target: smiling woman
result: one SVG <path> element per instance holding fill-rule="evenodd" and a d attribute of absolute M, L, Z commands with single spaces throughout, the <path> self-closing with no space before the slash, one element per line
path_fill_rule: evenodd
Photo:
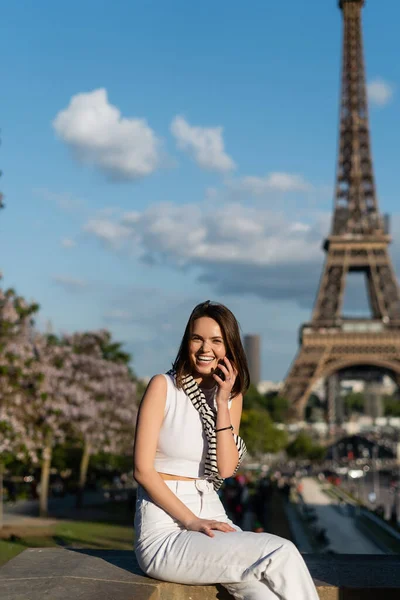
<path fill-rule="evenodd" d="M 149 575 L 161 580 L 198 585 L 220 583 L 238 600 L 317 600 L 318 596 L 303 559 L 294 545 L 285 539 L 265 533 L 244 532 L 228 519 L 217 493 L 224 479 L 236 472 L 246 451 L 244 443 L 239 434 L 243 395 L 249 386 L 249 373 L 236 318 L 226 306 L 208 301 L 197 305 L 189 318 L 173 368 L 166 374 L 153 377 L 145 393 L 139 410 L 134 451 L 134 474 L 139 484 L 135 519 L 136 539 L 136 555 L 141 568 Z"/>
<path fill-rule="evenodd" d="M 174 365 L 177 386 L 182 388 L 182 382 L 187 373 L 193 371 L 193 376 L 200 387 L 206 387 L 215 386 L 217 381 L 214 376 L 222 375 L 222 380 L 226 375 L 222 368 L 227 359 L 235 370 L 235 376 L 231 392 L 235 396 L 246 391 L 249 385 L 249 375 L 245 353 L 242 345 L 238 323 L 232 312 L 223 305 L 208 301 L 197 306 L 190 315 Z"/>

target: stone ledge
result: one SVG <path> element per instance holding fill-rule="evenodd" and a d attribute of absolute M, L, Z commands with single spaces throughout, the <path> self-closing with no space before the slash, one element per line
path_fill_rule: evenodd
<path fill-rule="evenodd" d="M 190 586 L 161 582 L 147 577 L 140 571 L 132 551 L 104 550 L 76 550 L 60 548 L 45 548 L 41 549 L 28 549 L 0 569 L 0 600 L 41 600 L 46 597 L 52 600 L 70 600 L 75 597 L 84 600 L 226 600 L 231 598 L 221 586 Z M 315 580 L 321 600 L 400 600 L 400 556 L 368 555 L 304 555 L 305 559 Z"/>

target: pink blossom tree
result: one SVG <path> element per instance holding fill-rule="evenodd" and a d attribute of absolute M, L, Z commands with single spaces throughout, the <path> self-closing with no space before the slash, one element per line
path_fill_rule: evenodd
<path fill-rule="evenodd" d="M 3 480 L 4 467 L 9 456 L 16 456 L 20 458 L 28 456 L 33 460 L 37 458 L 33 441 L 31 435 L 27 435 L 24 416 L 24 386 L 32 371 L 32 366 L 35 360 L 32 345 L 30 341 L 30 332 L 32 324 L 32 316 L 38 309 L 38 305 L 33 303 L 29 304 L 12 289 L 4 291 L 0 288 L 0 528 L 2 524 Z"/>
<path fill-rule="evenodd" d="M 6 454 L 17 456 L 28 455 L 33 460 L 40 460 L 41 466 L 40 499 L 40 514 L 44 517 L 47 513 L 50 470 L 54 443 L 64 442 L 67 432 L 72 433 L 82 440 L 83 450 L 80 472 L 80 490 L 84 490 L 91 453 L 101 451 L 119 453 L 125 451 L 132 442 L 137 409 L 136 396 L 136 385 L 128 364 L 130 356 L 123 352 L 119 343 L 112 341 L 109 331 L 78 333 L 63 336 L 43 335 L 33 330 L 32 314 L 39 308 L 34 304 L 28 304 L 11 290 L 5 293 L 0 290 L 0 466 Z"/>
<path fill-rule="evenodd" d="M 77 333 L 71 336 L 64 336 L 64 342 L 74 350 L 74 380 L 81 389 L 72 424 L 76 433 L 83 441 L 83 450 L 80 468 L 78 504 L 82 502 L 90 458 L 93 453 L 101 451 L 117 454 L 125 452 L 132 444 L 137 411 L 136 384 L 128 363 L 131 357 L 121 350 L 121 344 L 112 341 L 110 332 L 104 330 L 94 332 Z"/>

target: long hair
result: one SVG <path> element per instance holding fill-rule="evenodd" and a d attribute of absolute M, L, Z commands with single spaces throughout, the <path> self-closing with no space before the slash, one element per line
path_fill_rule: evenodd
<path fill-rule="evenodd" d="M 182 388 L 182 382 L 185 376 L 191 372 L 192 368 L 189 353 L 189 347 L 195 320 L 204 317 L 208 317 L 216 321 L 220 327 L 223 337 L 226 349 L 226 355 L 233 364 L 238 373 L 232 391 L 233 397 L 240 393 L 245 394 L 250 384 L 250 376 L 246 356 L 242 344 L 238 322 L 232 312 L 224 305 L 210 301 L 206 301 L 197 305 L 193 310 L 189 318 L 173 367 L 176 372 L 176 384 L 179 389 Z"/>

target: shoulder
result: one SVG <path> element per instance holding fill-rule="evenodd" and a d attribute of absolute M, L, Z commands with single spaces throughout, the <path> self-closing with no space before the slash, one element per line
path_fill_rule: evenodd
<path fill-rule="evenodd" d="M 243 397 L 242 393 L 240 393 L 233 396 L 231 397 L 229 401 L 229 408 L 236 411 L 240 414 L 242 410 L 243 404 Z"/>
<path fill-rule="evenodd" d="M 149 382 L 147 386 L 142 400 L 142 404 L 148 404 L 149 402 L 160 401 L 164 400 L 165 401 L 167 393 L 167 380 L 165 375 L 161 374 L 157 374 L 152 377 Z"/>
<path fill-rule="evenodd" d="M 146 389 L 146 394 L 149 392 L 162 392 L 167 390 L 167 376 L 164 374 L 155 374 L 150 380 Z"/>
<path fill-rule="evenodd" d="M 139 412 L 141 420 L 147 415 L 149 416 L 158 414 L 162 415 L 164 413 L 167 401 L 167 382 L 164 375 L 160 374 L 152 377 L 148 384 L 139 406 Z"/>
<path fill-rule="evenodd" d="M 157 374 L 152 377 L 149 383 L 149 385 L 166 385 L 167 378 L 168 376 L 167 375 L 162 373 L 163 374 Z"/>
<path fill-rule="evenodd" d="M 243 395 L 244 394 L 240 393 L 233 396 L 231 396 L 230 401 L 235 404 L 240 404 L 240 406 L 243 402 Z"/>

